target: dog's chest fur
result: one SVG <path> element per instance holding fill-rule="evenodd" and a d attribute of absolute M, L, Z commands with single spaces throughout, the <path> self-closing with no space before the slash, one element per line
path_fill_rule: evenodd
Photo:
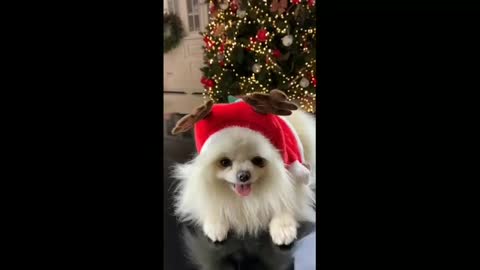
<path fill-rule="evenodd" d="M 267 187 L 268 183 L 258 183 L 253 186 L 252 193 L 246 197 L 240 197 L 230 190 L 228 186 L 217 186 L 215 190 L 210 191 L 211 196 L 209 202 L 211 205 L 211 211 L 218 211 L 217 213 L 224 217 L 224 220 L 228 222 L 231 228 L 236 232 L 240 234 L 248 233 L 251 234 L 256 234 L 267 228 L 270 221 L 275 214 L 293 207 L 292 202 L 286 202 L 284 198 L 291 198 L 291 195 L 286 196 L 285 191 L 281 191 L 281 186 L 273 187 Z"/>

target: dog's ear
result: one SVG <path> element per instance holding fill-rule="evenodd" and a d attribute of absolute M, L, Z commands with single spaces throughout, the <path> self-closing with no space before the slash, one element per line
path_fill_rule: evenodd
<path fill-rule="evenodd" d="M 204 104 L 200 106 L 195 108 L 191 113 L 185 116 L 178 121 L 172 131 L 172 134 L 175 135 L 185 132 L 193 128 L 194 124 L 207 116 L 211 110 L 213 106 L 213 100 L 209 100 L 204 103 Z"/>
<path fill-rule="evenodd" d="M 275 89 L 268 94 L 262 93 L 254 93 L 242 97 L 243 100 L 254 108 L 254 110 L 260 113 L 265 114 L 287 115 L 291 115 L 293 110 L 297 110 L 299 108 L 293 103 L 288 101 L 287 95 L 283 92 Z"/>

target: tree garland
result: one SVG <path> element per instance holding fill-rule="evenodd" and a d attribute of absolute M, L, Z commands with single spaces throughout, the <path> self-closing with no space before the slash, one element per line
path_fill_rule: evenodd
<path fill-rule="evenodd" d="M 179 45 L 181 40 L 185 35 L 185 34 L 181 19 L 175 14 L 164 14 L 164 54 L 174 49 Z"/>

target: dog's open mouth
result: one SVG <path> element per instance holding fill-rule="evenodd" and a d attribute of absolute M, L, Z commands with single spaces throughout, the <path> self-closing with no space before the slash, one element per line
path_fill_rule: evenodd
<path fill-rule="evenodd" d="M 251 192 L 251 183 L 246 183 L 248 184 L 232 184 L 233 188 L 237 194 L 244 197 L 249 195 Z"/>

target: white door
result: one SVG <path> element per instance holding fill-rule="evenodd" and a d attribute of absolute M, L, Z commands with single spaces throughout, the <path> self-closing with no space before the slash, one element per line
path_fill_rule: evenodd
<path fill-rule="evenodd" d="M 164 109 L 167 113 L 171 112 L 186 113 L 190 112 L 192 108 L 202 103 L 203 99 L 202 94 L 203 90 L 203 86 L 200 82 L 202 74 L 200 69 L 203 65 L 203 39 L 199 32 L 204 30 L 208 22 L 208 0 L 164 0 L 164 6 L 168 6 L 168 12 L 175 12 L 181 19 L 187 36 L 183 39 L 178 47 L 164 55 Z"/>

